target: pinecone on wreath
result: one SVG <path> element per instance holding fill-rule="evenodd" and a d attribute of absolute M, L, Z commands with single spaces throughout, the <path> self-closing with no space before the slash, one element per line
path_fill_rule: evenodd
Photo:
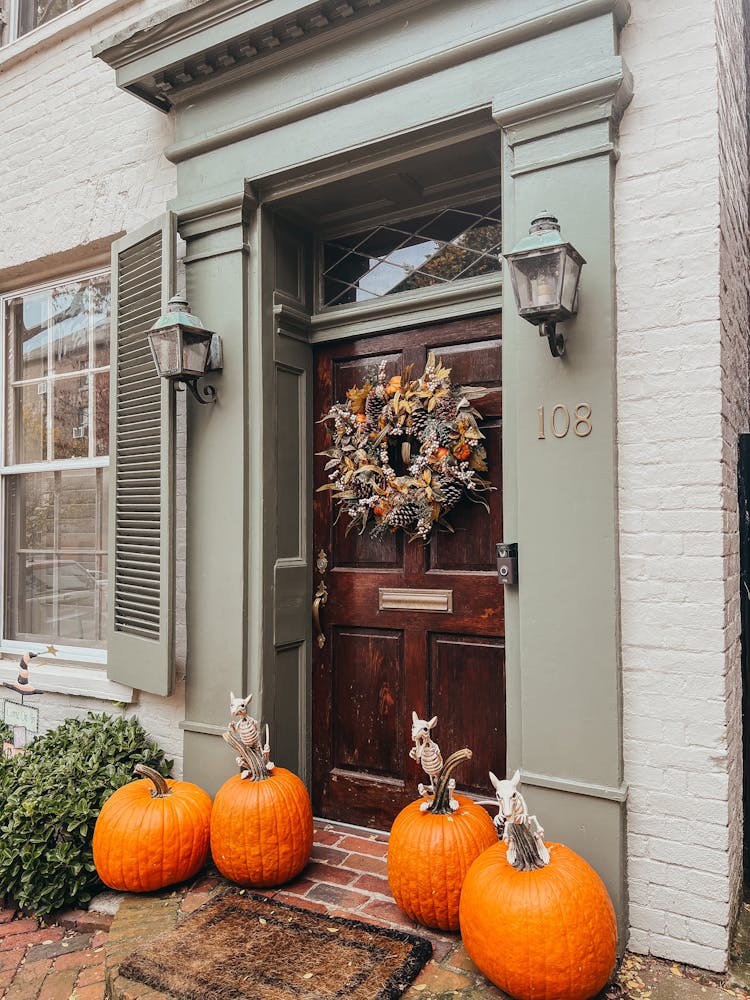
<path fill-rule="evenodd" d="M 413 435 L 417 437 L 422 438 L 426 428 L 429 418 L 427 412 L 423 409 L 417 409 L 410 415 L 410 428 Z"/>
<path fill-rule="evenodd" d="M 443 425 L 438 432 L 438 442 L 441 447 L 450 447 L 453 441 L 453 434 L 450 425 Z"/>
<path fill-rule="evenodd" d="M 354 480 L 354 493 L 358 499 L 364 499 L 370 496 L 371 488 L 365 476 L 356 476 Z"/>
<path fill-rule="evenodd" d="M 457 411 L 456 400 L 451 396 L 448 397 L 441 400 L 436 407 L 436 415 L 441 419 L 447 421 L 451 421 L 456 417 Z"/>
<path fill-rule="evenodd" d="M 450 482 L 441 487 L 441 508 L 443 512 L 446 512 L 454 507 L 461 499 L 463 495 L 463 489 L 455 483 Z"/>
<path fill-rule="evenodd" d="M 373 429 L 377 428 L 380 415 L 385 405 L 385 401 L 377 395 L 375 391 L 371 391 L 367 397 L 365 405 L 366 424 L 368 428 Z"/>
<path fill-rule="evenodd" d="M 420 513 L 419 507 L 413 503 L 407 503 L 399 507 L 392 510 L 388 515 L 387 520 L 390 527 L 395 528 L 408 528 L 410 525 L 418 520 Z"/>

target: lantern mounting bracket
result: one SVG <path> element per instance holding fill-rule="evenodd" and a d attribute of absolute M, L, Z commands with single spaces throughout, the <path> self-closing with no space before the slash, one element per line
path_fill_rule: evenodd
<path fill-rule="evenodd" d="M 557 331 L 555 321 L 546 321 L 539 324 L 539 333 L 541 337 L 547 337 L 552 357 L 559 358 L 565 354 L 565 340 L 563 334 Z"/>
<path fill-rule="evenodd" d="M 175 380 L 178 386 L 184 386 L 200 404 L 205 404 L 215 402 L 217 395 L 214 385 L 205 384 L 199 384 L 197 379 L 186 379 Z"/>

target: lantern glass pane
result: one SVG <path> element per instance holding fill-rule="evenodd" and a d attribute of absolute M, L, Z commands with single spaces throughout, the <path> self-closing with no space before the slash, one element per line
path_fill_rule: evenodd
<path fill-rule="evenodd" d="M 563 251 L 555 248 L 531 253 L 524 257 L 515 259 L 511 263 L 519 310 L 554 310 L 559 306 L 563 273 L 562 264 Z"/>
<path fill-rule="evenodd" d="M 210 333 L 195 333 L 185 330 L 183 334 L 182 359 L 182 375 L 202 376 L 205 372 L 210 342 Z"/>
<path fill-rule="evenodd" d="M 149 331 L 148 337 L 157 370 L 161 377 L 168 377 L 180 374 L 179 328 L 175 327 L 167 327 L 157 330 Z"/>
<path fill-rule="evenodd" d="M 566 258 L 562 289 L 561 305 L 569 314 L 573 314 L 575 306 L 575 298 L 579 280 L 580 272 L 580 265 L 571 255 L 567 254 Z"/>

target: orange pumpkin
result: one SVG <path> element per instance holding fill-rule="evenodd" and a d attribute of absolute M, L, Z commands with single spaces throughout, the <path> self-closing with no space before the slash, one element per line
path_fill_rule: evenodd
<path fill-rule="evenodd" d="M 613 907 L 603 882 L 585 860 L 563 844 L 546 844 L 551 858 L 546 866 L 524 871 L 517 870 L 506 860 L 507 845 L 501 841 L 488 849 L 473 863 L 464 882 L 460 903 L 461 938 L 470 957 L 483 974 L 505 992 L 520 1000 L 590 1000 L 607 984 L 616 962 L 616 922 Z"/>
<path fill-rule="evenodd" d="M 468 442 L 455 446 L 453 453 L 456 458 L 460 461 L 465 461 L 471 456 L 471 448 Z"/>
<path fill-rule="evenodd" d="M 144 778 L 125 785 L 113 793 L 104 804 L 96 821 L 93 839 L 93 855 L 95 867 L 102 881 L 111 888 L 119 891 L 148 892 L 181 882 L 194 876 L 204 865 L 208 854 L 211 806 L 211 799 L 205 791 L 192 783 L 167 779 L 153 769 L 140 764 L 134 770 Z"/>
<path fill-rule="evenodd" d="M 216 794 L 211 819 L 211 847 L 214 861 L 221 874 L 242 886 L 268 887 L 282 884 L 295 877 L 308 863 L 313 844 L 313 819 L 309 797 L 303 782 L 292 772 L 276 766 L 263 780 L 252 780 L 235 775 L 226 781 Z"/>
<path fill-rule="evenodd" d="M 455 795 L 459 809 L 451 810 L 448 778 L 455 765 L 471 757 L 471 750 L 461 750 L 449 757 L 438 782 L 432 803 L 423 812 L 424 800 L 413 801 L 398 814 L 390 832 L 388 852 L 388 880 L 395 902 L 410 918 L 428 927 L 444 930 L 457 930 L 459 925 L 459 901 L 463 880 L 473 861 L 497 839 L 495 828 L 487 812 L 465 796 Z"/>

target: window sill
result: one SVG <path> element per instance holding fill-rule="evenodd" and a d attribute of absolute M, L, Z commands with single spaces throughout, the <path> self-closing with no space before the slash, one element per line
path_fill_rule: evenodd
<path fill-rule="evenodd" d="M 114 702 L 133 703 L 133 689 L 108 679 L 106 669 L 101 666 L 86 666 L 70 662 L 63 663 L 40 658 L 32 663 L 30 670 L 32 683 L 42 691 L 46 692 L 85 697 Z M 18 674 L 18 654 L 8 649 L 4 643 L 0 665 L 0 683 L 16 681 Z M 0 697 L 4 696 L 2 691 L 7 690 L 0 687 Z"/>
<path fill-rule="evenodd" d="M 0 71 L 5 71 L 17 63 L 49 47 L 55 45 L 119 8 L 127 9 L 130 5 L 129 0 L 87 0 L 80 6 L 72 9 L 0 48 Z"/>

